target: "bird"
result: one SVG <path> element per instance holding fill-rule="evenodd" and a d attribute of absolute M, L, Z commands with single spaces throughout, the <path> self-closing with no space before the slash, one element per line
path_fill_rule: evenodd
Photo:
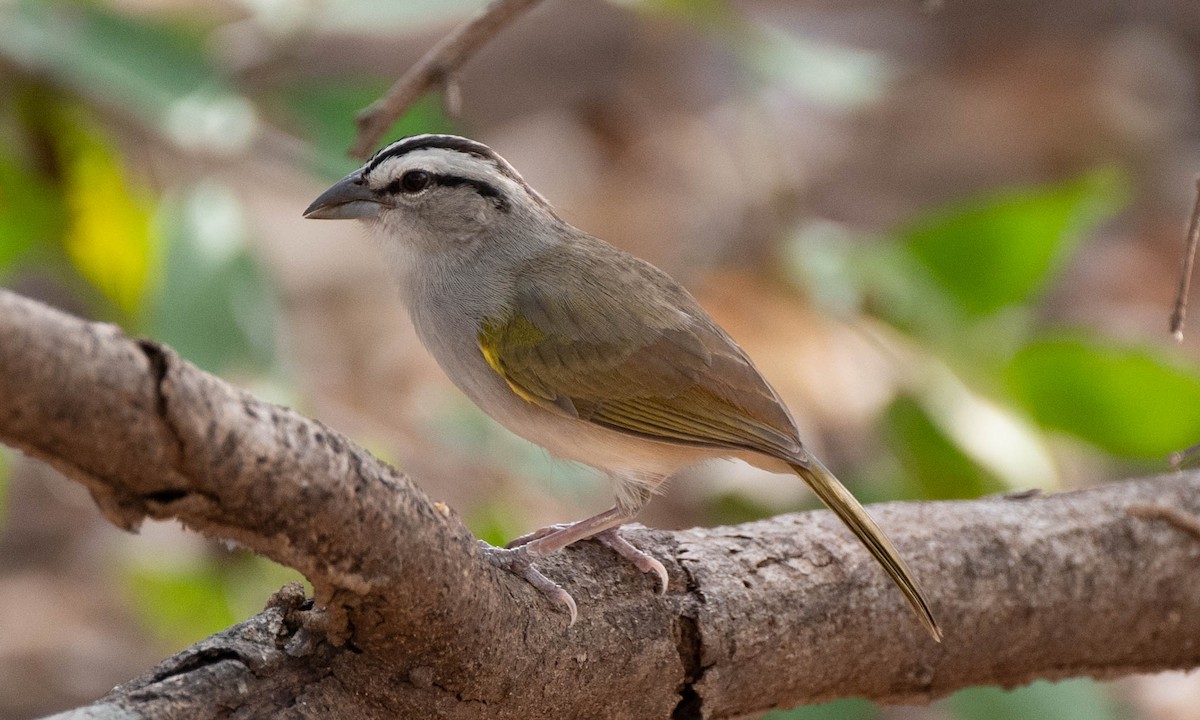
<path fill-rule="evenodd" d="M 626 540 L 619 532 L 679 470 L 717 458 L 740 459 L 765 470 L 798 475 L 864 545 L 901 592 L 930 636 L 940 641 L 942 633 L 923 590 L 890 540 L 857 500 L 802 443 L 790 411 L 743 350 L 686 289 L 657 267 L 569 224 L 504 158 L 482 143 L 454 134 L 419 134 L 394 141 L 317 197 L 303 213 L 307 219 L 359 219 L 381 248 L 420 339 L 451 381 L 501 426 L 560 457 L 596 468 L 612 480 L 614 506 L 587 519 L 550 526 L 514 539 L 503 548 L 482 544 L 491 564 L 522 577 L 576 620 L 578 609 L 571 595 L 537 569 L 537 561 L 580 540 L 595 538 L 656 579 L 658 592 L 665 592 L 669 577 L 662 563 Z"/>

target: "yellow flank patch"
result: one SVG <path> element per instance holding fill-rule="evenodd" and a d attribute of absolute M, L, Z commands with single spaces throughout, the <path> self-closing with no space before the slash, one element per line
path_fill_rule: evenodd
<path fill-rule="evenodd" d="M 504 364 L 499 351 L 501 339 L 509 325 L 498 328 L 489 321 L 485 321 L 481 327 L 477 339 L 482 355 L 489 366 L 502 377 L 513 392 L 524 400 L 534 404 L 540 404 L 541 400 L 530 393 L 513 381 L 505 371 Z M 526 320 L 525 324 L 535 332 L 541 333 Z"/>

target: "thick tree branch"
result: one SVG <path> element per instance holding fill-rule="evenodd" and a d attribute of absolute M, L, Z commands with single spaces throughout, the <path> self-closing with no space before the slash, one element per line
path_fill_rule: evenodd
<path fill-rule="evenodd" d="M 180 654 L 75 717 L 542 717 L 724 717 L 844 696 L 864 696 L 884 702 L 921 702 L 973 684 L 1017 685 L 1038 677 L 1110 676 L 1200 665 L 1200 541 L 1177 519 L 1200 517 L 1200 474 L 1125 482 L 1057 496 L 878 505 L 873 509 L 923 582 L 947 636 L 942 646 L 928 640 L 882 572 L 828 512 L 802 513 L 726 528 L 631 533 L 635 542 L 667 563 L 672 584 L 665 598 L 653 594 L 650 581 L 594 543 L 584 543 L 543 566 L 579 600 L 581 619 L 573 628 L 530 587 L 480 560 L 474 540 L 451 511 L 427 499 L 410 481 L 333 431 L 287 409 L 264 403 L 191 366 L 160 345 L 130 340 L 112 326 L 85 322 L 0 290 L 0 439 L 59 468 L 88 487 L 110 520 L 131 529 L 144 517 L 177 517 L 194 530 L 236 541 L 302 571 L 315 585 L 315 604 L 286 587 L 263 613 Z"/>
<path fill-rule="evenodd" d="M 431 49 L 392 86 L 382 97 L 360 112 L 356 118 L 358 135 L 350 152 L 351 156 L 364 159 L 370 155 L 389 127 L 426 93 L 447 83 L 465 62 L 506 26 L 537 4 L 541 0 L 494 0 L 475 17 L 452 32 Z"/>

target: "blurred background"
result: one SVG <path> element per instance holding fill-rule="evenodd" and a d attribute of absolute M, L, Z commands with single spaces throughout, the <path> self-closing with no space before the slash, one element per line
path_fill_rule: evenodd
<path fill-rule="evenodd" d="M 1000 2 L 996 0 L 745 0 L 548 0 L 486 47 L 461 73 L 461 113 L 448 117 L 440 97 L 428 97 L 389 133 L 456 131 L 493 145 L 574 224 L 653 261 L 689 286 L 743 345 L 788 402 L 807 441 L 864 501 L 963 498 L 1033 488 L 1055 491 L 1168 470 L 1167 455 L 1200 440 L 1200 339 L 1173 344 L 1165 328 L 1200 161 L 1200 5 L 1191 0 Z M 460 512 L 480 536 L 497 543 L 543 524 L 581 517 L 608 506 L 608 489 L 587 471 L 554 460 L 489 421 L 448 383 L 417 342 L 377 251 L 354 224 L 302 221 L 303 207 L 349 169 L 354 117 L 480 0 L 0 0 L 0 286 L 170 344 L 197 365 L 346 432 Z M 86 703 L 185 645 L 253 613 L 295 572 L 156 522 L 129 536 L 105 523 L 82 488 L 0 447 L 0 718 L 26 718 Z M 1200 675 L 1168 674 L 1100 684 L 1081 679 L 1014 690 L 971 689 L 924 708 L 882 708 L 857 700 L 770 714 L 771 719 L 1200 718 Z M 669 528 L 731 523 L 818 506 L 797 481 L 727 462 L 689 471 L 643 515 L 645 524 Z"/>

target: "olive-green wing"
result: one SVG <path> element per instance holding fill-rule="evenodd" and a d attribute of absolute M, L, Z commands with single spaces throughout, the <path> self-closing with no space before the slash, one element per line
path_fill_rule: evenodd
<path fill-rule="evenodd" d="M 605 263 L 604 273 L 567 264 L 573 260 L 550 256 L 530 265 L 518 281 L 511 314 L 483 322 L 478 340 L 484 358 L 518 396 L 546 408 L 616 430 L 664 441 L 756 451 L 787 458 L 801 450 L 792 421 L 780 400 L 738 346 L 709 317 L 690 295 L 655 267 L 615 250 L 598 260 Z"/>

